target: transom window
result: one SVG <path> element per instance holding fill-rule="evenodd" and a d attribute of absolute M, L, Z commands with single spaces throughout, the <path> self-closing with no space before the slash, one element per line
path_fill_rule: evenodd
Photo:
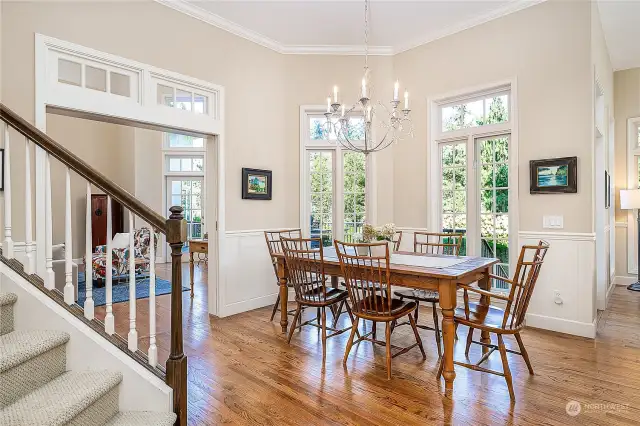
<path fill-rule="evenodd" d="M 210 114 L 211 96 L 190 88 L 181 86 L 168 81 L 161 80 L 156 85 L 157 104 L 192 112 L 198 114 Z"/>
<path fill-rule="evenodd" d="M 366 162 L 364 154 L 344 149 L 337 143 L 335 133 L 324 131 L 325 118 L 318 109 L 310 111 L 303 111 L 303 121 L 306 125 L 301 132 L 301 142 L 304 155 L 304 165 L 301 169 L 301 181 L 303 185 L 303 197 L 301 203 L 301 225 L 305 234 L 313 238 L 321 238 L 323 246 L 333 245 L 333 239 L 352 241 L 362 232 L 362 227 L 366 219 L 366 190 Z M 349 135 L 353 143 L 358 144 L 358 140 L 364 137 L 364 123 L 362 119 L 351 118 L 349 124 Z"/>
<path fill-rule="evenodd" d="M 445 104 L 440 107 L 441 115 L 441 123 L 440 128 L 443 133 L 474 127 L 478 127 L 493 124 L 509 122 L 509 91 L 494 93 L 488 95 L 457 101 L 451 104 Z"/>

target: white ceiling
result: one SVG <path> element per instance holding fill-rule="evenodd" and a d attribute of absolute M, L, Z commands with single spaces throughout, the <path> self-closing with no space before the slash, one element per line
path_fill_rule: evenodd
<path fill-rule="evenodd" d="M 364 45 L 364 0 L 316 0 L 278 1 L 264 0 L 260 1 L 234 0 L 156 0 L 162 3 L 246 38 L 284 53 L 361 53 Z M 540 0 L 373 0 L 370 7 L 370 44 L 372 53 L 383 54 L 393 54 L 471 27 L 541 2 Z"/>
<path fill-rule="evenodd" d="M 624 1 L 614 0 L 600 0 L 598 4 L 602 24 L 613 68 L 617 70 L 640 67 L 640 1 L 636 0 L 628 0 Z"/>
<path fill-rule="evenodd" d="M 282 53 L 362 54 L 364 49 L 364 0 L 155 0 L 163 4 L 240 36 Z M 539 3 L 546 0 L 371 0 L 370 27 L 370 53 L 391 55 L 486 22 Z M 617 70 L 640 66 L 640 0 L 598 0 L 602 24 L 613 67 Z"/>

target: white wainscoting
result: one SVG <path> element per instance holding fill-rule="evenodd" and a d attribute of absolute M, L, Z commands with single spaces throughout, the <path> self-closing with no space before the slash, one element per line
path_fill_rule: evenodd
<path fill-rule="evenodd" d="M 225 264 L 226 276 L 219 293 L 218 316 L 223 317 L 275 304 L 279 291 L 270 258 L 264 235 L 264 230 L 241 230 L 239 231 L 227 231 L 225 235 Z M 288 300 L 293 300 L 292 293 Z"/>
<path fill-rule="evenodd" d="M 518 235 L 519 246 L 527 244 L 536 244 L 541 239 L 548 240 L 550 246 L 528 310 L 527 322 L 529 326 L 591 338 L 595 337 L 596 330 L 595 245 L 595 233 L 539 232 L 521 231 Z M 413 234 L 417 231 L 427 231 L 423 228 L 397 228 L 403 232 L 401 250 L 413 251 Z M 555 290 L 559 291 L 563 303 L 559 305 L 555 303 Z"/>

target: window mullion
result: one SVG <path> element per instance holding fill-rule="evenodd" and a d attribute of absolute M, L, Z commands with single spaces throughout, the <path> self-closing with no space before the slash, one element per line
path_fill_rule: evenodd
<path fill-rule="evenodd" d="M 344 208 L 344 185 L 343 166 L 344 162 L 342 150 L 338 147 L 334 150 L 334 179 L 333 186 L 334 184 L 333 221 L 333 237 L 344 242 L 344 217 L 345 213 Z"/>

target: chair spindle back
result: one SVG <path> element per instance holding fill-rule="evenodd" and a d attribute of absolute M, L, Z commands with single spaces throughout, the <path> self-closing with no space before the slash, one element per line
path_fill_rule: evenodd
<path fill-rule="evenodd" d="M 414 252 L 418 253 L 451 255 L 458 256 L 460 251 L 462 241 L 464 234 L 458 233 L 441 233 L 419 232 L 414 232 Z"/>
<path fill-rule="evenodd" d="M 283 253 L 281 242 L 281 237 L 290 238 L 301 238 L 301 229 L 286 229 L 282 230 L 264 231 L 266 241 L 271 259 L 275 274 L 279 285 L 279 281 L 277 273 L 277 263 L 274 254 L 279 253 Z"/>
<path fill-rule="evenodd" d="M 389 247 L 387 242 L 364 244 L 352 244 L 333 240 L 352 305 L 352 311 L 357 314 L 369 315 L 391 315 L 391 304 L 392 300 L 391 293 L 389 258 Z M 358 250 L 362 250 L 364 246 L 366 254 L 358 254 Z"/>
<path fill-rule="evenodd" d="M 293 285 L 296 295 L 296 300 L 302 302 L 322 302 L 326 300 L 326 294 L 323 251 L 321 239 L 304 239 L 300 238 L 294 239 L 282 237 L 281 242 L 287 266 L 289 276 L 289 280 Z M 313 248 L 314 244 L 317 248 Z"/>
<path fill-rule="evenodd" d="M 522 246 L 515 272 L 513 276 L 512 283 L 507 303 L 503 320 L 503 328 L 516 328 L 522 325 L 525 318 L 529 303 L 539 275 L 544 258 L 549 247 L 548 241 L 540 240 L 538 245 Z"/>
<path fill-rule="evenodd" d="M 392 241 L 394 244 L 394 251 L 398 251 L 400 250 L 400 246 L 403 234 L 403 231 L 395 231 Z"/>

